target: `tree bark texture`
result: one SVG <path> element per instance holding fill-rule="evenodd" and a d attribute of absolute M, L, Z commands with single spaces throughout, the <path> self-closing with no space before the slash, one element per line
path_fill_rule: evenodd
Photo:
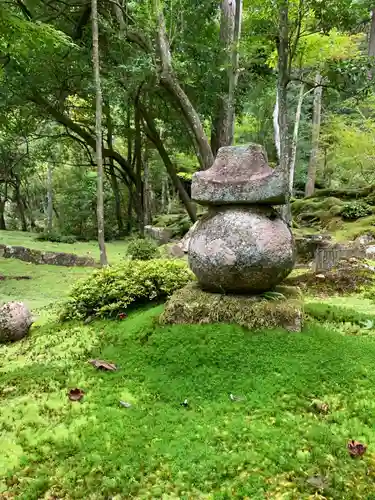
<path fill-rule="evenodd" d="M 315 83 L 313 105 L 312 132 L 311 150 L 308 168 L 306 185 L 305 188 L 305 196 L 308 197 L 313 195 L 315 188 L 316 175 L 319 149 L 319 142 L 321 119 L 322 91 L 322 76 L 318 71 L 315 78 Z"/>
<path fill-rule="evenodd" d="M 105 242 L 104 227 L 104 208 L 103 169 L 102 140 L 102 98 L 100 74 L 99 44 L 98 21 L 97 0 L 92 0 L 92 26 L 93 48 L 93 63 L 96 98 L 96 149 L 97 177 L 97 214 L 98 236 L 98 241 L 100 253 L 100 262 L 103 267 L 108 265 Z"/>
<path fill-rule="evenodd" d="M 368 49 L 368 55 L 371 57 L 375 57 L 375 7 L 371 9 L 371 20 L 369 36 Z"/>
<path fill-rule="evenodd" d="M 52 166 L 48 164 L 47 179 L 47 232 L 51 232 L 53 228 L 53 177 Z"/>
<path fill-rule="evenodd" d="M 185 208 L 192 222 L 196 222 L 197 219 L 195 206 L 185 189 L 181 180 L 178 176 L 175 167 L 171 161 L 162 141 L 159 134 L 154 121 L 147 111 L 143 104 L 139 103 L 139 107 L 146 126 L 146 133 L 151 141 L 155 146 L 159 153 L 159 154 L 163 161 L 167 171 L 175 189 L 176 189 Z"/>
<path fill-rule="evenodd" d="M 191 131 L 195 141 L 198 158 L 203 169 L 210 168 L 214 160 L 209 142 L 207 138 L 200 118 L 189 98 L 179 83 L 174 73 L 172 64 L 169 41 L 166 31 L 164 15 L 159 0 L 154 0 L 153 2 L 158 24 L 157 29 L 157 55 L 159 59 L 160 67 L 160 83 L 172 96 L 183 116 L 188 126 Z"/>

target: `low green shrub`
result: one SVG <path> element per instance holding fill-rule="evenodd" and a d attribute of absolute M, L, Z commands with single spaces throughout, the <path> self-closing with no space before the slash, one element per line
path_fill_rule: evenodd
<path fill-rule="evenodd" d="M 354 220 L 371 215 L 373 212 L 372 207 L 368 203 L 361 201 L 355 201 L 344 204 L 341 214 L 344 219 Z"/>
<path fill-rule="evenodd" d="M 140 260 L 144 261 L 153 259 L 159 257 L 159 251 L 157 246 L 155 242 L 149 239 L 144 239 L 138 238 L 140 239 L 135 239 L 129 242 L 127 249 L 126 254 L 130 259 L 135 260 Z"/>
<path fill-rule="evenodd" d="M 74 236 L 68 235 L 66 236 L 62 235 L 56 231 L 43 231 L 35 237 L 35 240 L 40 241 L 45 241 L 61 243 L 65 243 L 72 244 L 76 242 L 77 240 Z"/>
<path fill-rule="evenodd" d="M 97 270 L 88 278 L 77 283 L 74 287 L 67 301 L 63 306 L 60 316 L 62 320 L 87 318 L 91 316 L 102 317 L 117 317 L 129 307 L 144 305 L 151 302 L 164 300 L 174 292 L 193 280 L 193 275 L 184 261 L 160 259 L 146 261 L 128 261 L 120 265 Z"/>

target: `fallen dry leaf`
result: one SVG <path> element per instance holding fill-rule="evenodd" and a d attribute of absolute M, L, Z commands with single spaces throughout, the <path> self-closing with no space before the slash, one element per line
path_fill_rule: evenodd
<path fill-rule="evenodd" d="M 318 400 L 314 400 L 312 403 L 312 406 L 317 413 L 323 414 L 327 414 L 329 411 L 329 405 L 326 403 L 322 401 Z"/>
<path fill-rule="evenodd" d="M 72 389 L 68 392 L 68 396 L 71 401 L 80 401 L 83 397 L 85 393 L 84 392 L 84 391 L 78 388 L 74 388 L 76 389 Z"/>
<path fill-rule="evenodd" d="M 98 369 L 108 371 L 115 371 L 117 370 L 117 366 L 115 364 L 107 362 L 102 360 L 90 359 L 88 362 L 93 366 Z"/>
<path fill-rule="evenodd" d="M 354 458 L 362 456 L 366 452 L 367 448 L 367 446 L 366 445 L 354 440 L 350 440 L 347 445 L 348 451 L 351 457 Z"/>

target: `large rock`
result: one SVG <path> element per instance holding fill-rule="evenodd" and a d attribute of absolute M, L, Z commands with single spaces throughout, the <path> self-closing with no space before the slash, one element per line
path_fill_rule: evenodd
<path fill-rule="evenodd" d="M 278 284 L 292 271 L 295 261 L 294 241 L 291 231 L 272 207 L 264 206 L 231 206 L 211 208 L 208 214 L 199 221 L 191 236 L 189 247 L 189 265 L 196 276 L 202 288 L 206 290 L 222 292 L 250 292 L 255 293 L 270 290 Z"/>
<path fill-rule="evenodd" d="M 192 178 L 192 198 L 201 204 L 206 205 L 247 204 L 265 204 L 276 205 L 285 203 L 288 189 L 285 177 L 278 169 L 273 169 L 268 165 L 266 154 L 260 145 L 252 144 L 244 147 L 237 146 L 225 147 L 220 149 L 212 167 L 205 171 L 197 172 Z"/>
<path fill-rule="evenodd" d="M 18 302 L 10 302 L 0 307 L 0 342 L 10 342 L 19 340 L 26 336 L 33 322 L 31 313 L 25 305 L 24 303 Z"/>

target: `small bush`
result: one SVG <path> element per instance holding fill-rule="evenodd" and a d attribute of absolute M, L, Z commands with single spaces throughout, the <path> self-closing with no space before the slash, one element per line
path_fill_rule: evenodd
<path fill-rule="evenodd" d="M 44 231 L 41 233 L 37 235 L 35 239 L 38 241 L 42 241 L 59 242 L 57 243 L 61 242 L 62 235 L 55 231 Z"/>
<path fill-rule="evenodd" d="M 95 271 L 89 278 L 79 282 L 75 285 L 68 300 L 63 306 L 61 320 L 74 319 L 83 319 L 90 316 L 103 317 L 117 317 L 130 306 L 134 307 L 165 299 L 178 289 L 184 286 L 193 279 L 193 275 L 187 266 L 185 262 L 173 260 L 157 259 L 148 261 L 128 261 L 120 265 Z"/>
<path fill-rule="evenodd" d="M 343 207 L 341 215 L 344 219 L 353 220 L 368 216 L 372 214 L 372 207 L 368 204 L 362 201 L 352 201 L 354 202 L 346 203 Z"/>
<path fill-rule="evenodd" d="M 59 233 L 55 231 L 44 231 L 41 233 L 37 235 L 35 239 L 38 241 L 46 241 L 60 243 L 65 243 L 72 244 L 76 242 L 77 241 L 75 237 L 73 236 L 67 235 L 69 236 L 64 236 Z"/>
<path fill-rule="evenodd" d="M 73 244 L 77 242 L 77 239 L 73 236 L 69 235 L 67 236 L 62 236 L 60 242 L 61 240 L 61 243 Z"/>
<path fill-rule="evenodd" d="M 127 248 L 127 255 L 130 259 L 135 260 L 141 260 L 143 261 L 150 260 L 159 256 L 159 251 L 156 243 L 149 239 L 135 239 L 130 242 Z"/>

